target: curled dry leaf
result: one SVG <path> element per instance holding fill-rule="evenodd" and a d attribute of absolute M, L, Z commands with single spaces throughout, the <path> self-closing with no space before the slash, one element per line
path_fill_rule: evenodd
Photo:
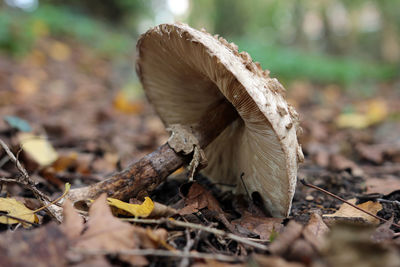
<path fill-rule="evenodd" d="M 339 210 L 332 214 L 327 214 L 323 215 L 324 218 L 328 218 L 334 221 L 338 221 L 342 220 L 349 221 L 358 221 L 366 223 L 375 224 L 379 224 L 379 220 L 345 203 L 340 206 Z M 377 202 L 368 201 L 356 206 L 371 213 L 376 215 L 378 211 L 379 211 L 383 208 L 381 204 Z M 347 201 L 355 205 L 356 199 L 351 199 Z"/>
<path fill-rule="evenodd" d="M 148 217 L 152 212 L 154 208 L 154 204 L 152 200 L 148 197 L 145 197 L 144 203 L 140 204 L 135 204 L 127 203 L 117 199 L 113 198 L 107 198 L 107 203 L 114 208 L 113 211 L 115 211 L 114 213 L 120 214 L 137 217 Z"/>

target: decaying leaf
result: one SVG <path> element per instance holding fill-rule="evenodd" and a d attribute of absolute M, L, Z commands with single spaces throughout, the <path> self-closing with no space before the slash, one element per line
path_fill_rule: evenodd
<path fill-rule="evenodd" d="M 22 221 L 8 217 L 4 216 L 0 216 L 0 223 L 5 224 L 12 224 L 21 223 L 25 227 L 29 227 L 30 225 L 23 221 L 26 221 L 33 223 L 37 223 L 38 222 L 38 218 L 34 212 L 26 207 L 24 204 L 12 198 L 0 198 L 0 211 L 5 213 L 10 216 L 21 219 Z"/>
<path fill-rule="evenodd" d="M 20 230 L 13 232 L 10 231 L 4 232 L 0 235 L 0 266 L 66 266 L 67 262 L 66 260 L 67 244 L 67 240 L 57 224 L 55 223 L 50 223 L 35 229 L 29 230 Z"/>
<path fill-rule="evenodd" d="M 322 216 L 325 218 L 331 218 L 335 221 L 336 220 L 347 220 L 362 221 L 368 223 L 375 224 L 379 224 L 379 220 L 345 203 L 340 206 L 339 210 L 332 214 L 326 214 Z M 378 202 L 367 201 L 356 206 L 371 213 L 376 215 L 378 211 L 382 210 L 382 205 Z M 356 199 L 351 199 L 347 201 L 355 205 Z"/>
<path fill-rule="evenodd" d="M 400 190 L 400 179 L 395 178 L 390 176 L 391 177 L 373 178 L 367 178 L 366 180 L 367 194 L 376 193 L 387 195 L 391 193 L 396 190 Z"/>
<path fill-rule="evenodd" d="M 91 205 L 89 212 L 89 219 L 87 223 L 87 230 L 76 240 L 76 247 L 83 250 L 100 249 L 105 250 L 111 253 L 114 252 L 116 253 L 121 250 L 147 248 L 154 248 L 166 242 L 166 231 L 163 229 L 159 229 L 155 231 L 149 230 L 129 224 L 120 220 L 112 215 L 110 208 L 107 204 L 107 198 L 105 194 L 103 194 Z M 119 257 L 125 261 L 137 266 L 143 266 L 149 263 L 145 257 L 136 255 L 123 255 Z"/>
<path fill-rule="evenodd" d="M 309 221 L 307 225 L 304 227 L 303 234 L 304 239 L 306 240 L 313 245 L 316 249 L 320 248 L 324 245 L 325 241 L 325 235 L 329 232 L 329 228 L 328 227 L 324 222 L 319 214 L 315 213 L 312 213 Z"/>
<path fill-rule="evenodd" d="M 63 214 L 64 218 L 63 220 L 62 229 L 64 233 L 68 238 L 70 240 L 72 240 L 78 238 L 81 234 L 84 228 L 84 223 L 83 219 L 76 211 L 71 201 L 67 199 L 64 204 L 63 207 Z"/>
<path fill-rule="evenodd" d="M 260 236 L 260 239 L 269 240 L 271 236 L 274 232 L 280 232 L 283 227 L 282 223 L 283 219 L 281 218 L 274 218 L 255 216 L 249 213 L 244 213 L 241 218 L 232 222 L 233 225 L 239 225 Z"/>
<path fill-rule="evenodd" d="M 287 251 L 293 242 L 300 237 L 302 233 L 303 227 L 302 225 L 292 220 L 288 224 L 284 229 L 283 233 L 278 236 L 275 241 L 271 244 L 270 249 L 271 253 L 277 255 L 281 255 L 286 251 Z"/>
<path fill-rule="evenodd" d="M 129 214 L 128 215 L 136 217 L 148 217 L 152 212 L 154 208 L 154 204 L 152 200 L 148 197 L 145 197 L 144 203 L 140 204 L 135 204 L 127 203 L 117 199 L 113 198 L 107 198 L 107 203 L 111 206 L 115 208 L 117 214 L 121 214 L 121 210 L 122 212 L 125 216 L 127 212 Z"/>
<path fill-rule="evenodd" d="M 194 183 L 190 186 L 188 194 L 185 197 L 184 202 L 185 200 L 185 207 L 178 212 L 182 215 L 189 214 L 199 211 L 199 210 L 207 207 L 209 210 L 214 211 L 221 213 L 223 212 L 214 196 L 202 186 L 196 183 Z"/>
<path fill-rule="evenodd" d="M 41 136 L 37 136 L 31 133 L 22 132 L 18 134 L 18 139 L 21 146 L 24 152 L 35 162 L 40 166 L 46 166 L 51 164 L 58 159 L 58 155 L 55 150 L 45 137 Z"/>
<path fill-rule="evenodd" d="M 390 240 L 395 236 L 395 232 L 391 229 L 391 227 L 393 223 L 393 218 L 391 218 L 391 219 L 383 224 L 376 228 L 374 232 L 372 233 L 371 238 L 374 242 L 381 242 Z"/>

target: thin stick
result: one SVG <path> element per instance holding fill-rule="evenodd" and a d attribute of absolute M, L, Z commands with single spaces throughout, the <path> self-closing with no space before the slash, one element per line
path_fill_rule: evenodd
<path fill-rule="evenodd" d="M 355 205 L 336 195 L 330 192 L 319 187 L 306 182 L 304 179 L 300 179 L 300 181 L 303 185 L 314 189 L 324 193 L 347 204 L 358 210 L 363 212 L 381 221 L 388 222 L 392 225 L 397 227 L 400 228 L 400 225 L 380 217 L 369 212 Z"/>
<path fill-rule="evenodd" d="M 188 258 L 192 258 L 207 259 L 228 262 L 233 262 L 244 261 L 245 259 L 244 257 L 234 256 L 236 257 L 220 254 L 215 254 L 195 252 L 189 252 L 173 251 L 153 249 L 134 249 L 128 250 L 112 251 L 101 249 L 96 249 L 84 250 L 80 248 L 72 248 L 73 251 L 79 253 L 86 255 L 127 255 L 148 256 L 169 257 Z"/>
<path fill-rule="evenodd" d="M 121 219 L 123 220 L 132 222 L 152 224 L 160 224 L 165 223 L 179 227 L 189 228 L 201 230 L 211 233 L 215 235 L 226 237 L 232 239 L 236 241 L 250 246 L 262 250 L 268 250 L 268 247 L 262 244 L 257 243 L 248 239 L 241 237 L 231 233 L 228 233 L 222 230 L 201 225 L 192 223 L 175 220 L 161 219 L 158 220 L 150 219 L 125 218 L 127 219 Z"/>

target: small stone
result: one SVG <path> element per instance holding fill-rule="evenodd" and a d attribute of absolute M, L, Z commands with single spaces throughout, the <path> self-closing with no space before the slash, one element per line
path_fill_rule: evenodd
<path fill-rule="evenodd" d="M 313 201 L 314 199 L 315 198 L 311 195 L 308 195 L 305 197 L 306 201 Z"/>

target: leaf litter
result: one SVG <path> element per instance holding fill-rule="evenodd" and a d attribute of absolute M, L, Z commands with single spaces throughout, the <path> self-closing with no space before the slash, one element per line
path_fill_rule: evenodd
<path fill-rule="evenodd" d="M 112 214 L 105 196 L 92 203 L 88 212 L 77 211 L 71 202 L 63 202 L 64 222 L 59 226 L 46 210 L 38 211 L 40 225 L 32 224 L 29 229 L 18 228 L 18 223 L 0 225 L 0 265 L 70 266 L 75 265 L 124 266 L 128 265 L 177 266 L 183 261 L 193 266 L 211 265 L 216 266 L 350 266 L 396 266 L 399 261 L 399 229 L 392 225 L 400 220 L 400 167 L 400 155 L 398 119 L 394 116 L 400 105 L 392 90 L 380 91 L 378 97 L 367 99 L 354 99 L 335 86 L 312 85 L 300 86 L 296 82 L 289 86 L 288 97 L 302 115 L 304 133 L 300 139 L 307 159 L 298 172 L 299 177 L 347 200 L 353 199 L 360 207 L 389 221 L 379 225 L 367 215 L 322 193 L 298 184 L 289 219 L 269 218 L 246 196 L 236 196 L 222 191 L 200 174 L 195 176 L 196 183 L 188 184 L 182 169 L 146 198 L 114 202 L 119 212 Z M 0 139 L 5 141 L 29 174 L 30 183 L 21 182 L 21 171 L 4 151 L 0 149 L 0 164 L 1 198 L 8 199 L 22 197 L 27 200 L 36 198 L 29 186 L 33 185 L 49 196 L 60 195 L 63 185 L 68 182 L 75 187 L 88 185 L 105 177 L 152 151 L 167 140 L 168 136 L 160 121 L 142 97 L 127 95 L 121 79 L 116 81 L 107 62 L 94 56 L 90 50 L 75 44 L 47 37 L 37 44 L 30 57 L 21 64 L 5 55 L 0 55 L 7 69 L 0 67 L 0 77 L 10 75 L 10 81 L 1 80 L 0 100 Z M 24 130 L 40 142 L 32 149 L 21 144 L 18 137 Z M 11 210 L 22 206 L 14 202 L 1 211 L 16 216 Z M 344 112 L 350 105 L 353 112 Z M 132 207 L 137 211 L 125 213 Z"/>

